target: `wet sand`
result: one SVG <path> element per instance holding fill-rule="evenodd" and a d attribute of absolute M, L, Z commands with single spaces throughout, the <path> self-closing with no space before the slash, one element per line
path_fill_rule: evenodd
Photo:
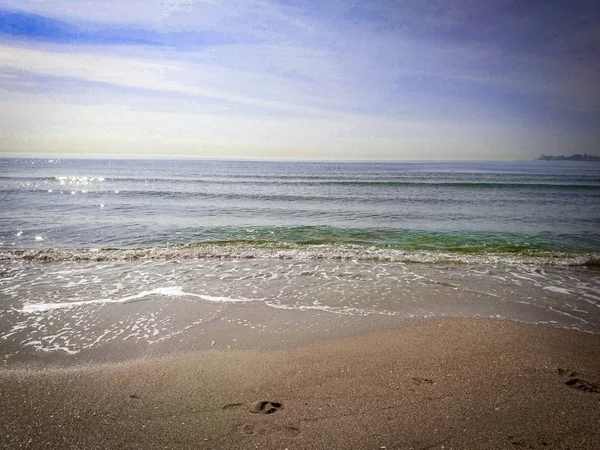
<path fill-rule="evenodd" d="M 570 330 L 489 319 L 413 319 L 392 330 L 364 333 L 354 337 L 334 336 L 328 340 L 292 348 L 269 350 L 210 350 L 111 364 L 87 364 L 68 368 L 39 370 L 7 369 L 0 371 L 1 406 L 0 411 L 0 445 L 4 448 L 94 448 L 319 449 L 323 448 L 356 449 L 600 449 L 600 336 Z"/>

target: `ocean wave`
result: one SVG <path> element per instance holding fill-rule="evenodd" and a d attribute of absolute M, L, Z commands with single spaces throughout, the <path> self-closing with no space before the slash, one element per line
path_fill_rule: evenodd
<path fill-rule="evenodd" d="M 123 304 L 141 300 L 156 295 L 167 297 L 194 297 L 208 302 L 219 303 L 245 303 L 264 300 L 263 298 L 257 299 L 251 299 L 243 297 L 238 298 L 218 296 L 214 296 L 184 292 L 181 287 L 175 286 L 170 287 L 157 288 L 140 292 L 136 294 L 114 299 L 100 299 L 79 301 L 48 303 L 25 303 L 19 312 L 26 313 L 41 313 L 54 310 L 61 309 L 92 305 L 115 304 Z"/>
<path fill-rule="evenodd" d="M 103 198 L 117 194 L 124 198 L 155 198 L 159 200 L 174 200 L 185 201 L 194 200 L 241 201 L 254 200 L 264 202 L 281 202 L 285 203 L 302 202 L 312 202 L 320 204 L 335 204 L 341 202 L 349 202 L 367 204 L 386 204 L 397 205 L 401 203 L 412 204 L 435 205 L 448 203 L 448 197 L 418 197 L 411 194 L 400 196 L 396 193 L 383 191 L 381 193 L 357 194 L 346 193 L 329 195 L 325 194 L 295 194 L 293 189 L 290 193 L 275 194 L 270 192 L 259 192 L 250 190 L 243 192 L 199 192 L 191 190 L 131 189 L 122 190 L 91 188 L 83 190 L 71 187 L 54 189 L 55 194 L 74 193 L 85 194 L 90 198 Z M 0 186 L 0 194 L 11 195 L 15 194 L 36 196 L 40 194 L 40 187 L 33 185 L 26 189 L 21 186 L 7 188 Z M 557 202 L 552 199 L 526 198 L 519 198 L 519 204 L 551 205 Z M 480 200 L 473 197 L 453 198 L 452 203 L 456 205 L 470 205 Z M 500 197 L 485 200 L 487 204 L 495 204 L 504 205 L 514 201 L 505 197 Z M 573 191 L 572 196 L 576 197 L 579 193 Z M 44 192 L 53 192 L 44 188 Z M 600 196 L 600 194 L 589 194 L 596 196 Z M 564 196 L 569 195 L 563 192 Z"/>
<path fill-rule="evenodd" d="M 321 176 L 293 175 L 284 177 L 269 175 L 237 175 L 203 174 L 199 177 L 126 177 L 72 176 L 44 176 L 38 177 L 0 176 L 0 180 L 8 181 L 51 182 L 57 182 L 63 185 L 87 185 L 96 182 L 119 183 L 165 183 L 169 184 L 176 183 L 231 185 L 302 185 L 313 186 L 324 185 L 342 186 L 409 187 L 485 189 L 526 189 L 577 190 L 600 190 L 600 179 L 595 178 L 572 180 L 515 181 L 488 181 L 484 182 L 477 180 L 472 181 L 456 179 L 415 178 L 404 176 L 386 176 L 379 178 L 362 176 L 353 178 L 331 175 Z"/>
<path fill-rule="evenodd" d="M 448 250 L 409 250 L 370 245 L 352 244 L 305 244 L 283 243 L 207 243 L 127 249 L 119 248 L 84 249 L 8 249 L 0 250 L 0 260 L 15 260 L 45 262 L 64 261 L 98 262 L 103 261 L 137 261 L 195 259 L 278 259 L 301 260 L 348 260 L 382 262 L 437 264 L 522 264 L 564 266 L 600 266 L 600 253 L 575 253 L 551 251 L 525 250 L 518 252 L 499 252 Z"/>

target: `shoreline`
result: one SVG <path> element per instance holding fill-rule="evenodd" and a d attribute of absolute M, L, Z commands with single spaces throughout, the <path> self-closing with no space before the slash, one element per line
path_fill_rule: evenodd
<path fill-rule="evenodd" d="M 0 369 L 4 408 L 0 412 L 0 423 L 4 431 L 0 444 L 4 448 L 51 448 L 68 447 L 91 448 L 336 448 L 552 448 L 591 449 L 600 447 L 600 335 L 505 320 L 476 318 L 410 319 L 386 331 L 364 330 L 353 336 L 335 335 L 329 339 L 282 349 L 242 350 L 206 350 L 116 363 L 92 364 L 46 370 Z M 272 414 L 252 413 L 252 409 L 275 410 Z"/>
<path fill-rule="evenodd" d="M 339 337 L 404 326 L 407 321 L 436 317 L 484 317 L 515 320 L 527 323 L 543 323 L 596 333 L 600 333 L 599 272 L 587 269 L 492 265 L 432 265 L 389 263 L 374 264 L 357 261 L 224 260 L 213 262 L 193 260 L 165 261 L 115 264 L 45 263 L 7 266 L 3 283 L 3 307 L 0 311 L 0 366 L 7 367 L 21 363 L 43 366 L 75 364 L 86 361 L 108 362 L 140 356 L 158 356 L 180 351 L 211 349 L 226 351 L 287 348 Z"/>
<path fill-rule="evenodd" d="M 252 242 L 244 240 L 236 241 L 182 243 L 143 247 L 89 247 L 22 248 L 0 247 L 0 262 L 39 263 L 122 263 L 145 262 L 165 260 L 190 260 L 209 261 L 232 260 L 260 261 L 279 260 L 312 261 L 354 261 L 379 263 L 440 264 L 464 265 L 469 264 L 501 264 L 508 265 L 521 264 L 560 268 L 572 267 L 593 270 L 598 270 L 600 254 L 596 249 L 539 249 L 522 247 L 520 251 L 483 248 L 475 249 L 466 247 L 461 249 L 449 248 L 431 248 L 405 247 L 382 243 L 336 242 L 307 243 L 303 242 Z"/>

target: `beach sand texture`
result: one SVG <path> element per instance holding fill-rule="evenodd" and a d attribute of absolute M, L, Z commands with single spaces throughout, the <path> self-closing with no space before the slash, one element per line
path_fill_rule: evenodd
<path fill-rule="evenodd" d="M 600 335 L 494 319 L 448 318 L 412 320 L 393 330 L 368 333 L 352 337 L 336 337 L 320 343 L 279 350 L 227 351 L 212 350 L 111 364 L 45 370 L 7 369 L 1 371 L 0 445 L 4 448 L 56 449 L 60 448 L 145 449 L 163 448 L 236 449 L 594 449 L 600 448 Z"/>

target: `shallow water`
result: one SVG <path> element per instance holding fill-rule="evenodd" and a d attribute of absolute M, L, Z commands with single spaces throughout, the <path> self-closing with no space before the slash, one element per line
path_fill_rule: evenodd
<path fill-rule="evenodd" d="M 600 271 L 581 268 L 536 267 L 529 265 L 455 265 L 315 260 L 189 260 L 103 263 L 91 262 L 36 262 L 18 261 L 2 267 L 3 277 L 0 283 L 3 305 L 0 315 L 0 342 L 6 361 L 39 352 L 59 352 L 74 354 L 114 341 L 151 345 L 178 337 L 182 333 L 195 334 L 194 342 L 206 348 L 212 339 L 203 335 L 207 324 L 217 321 L 233 322 L 250 333 L 273 334 L 309 330 L 295 322 L 273 323 L 272 316 L 278 310 L 301 314 L 307 312 L 358 319 L 362 317 L 381 316 L 396 318 L 447 316 L 497 317 L 600 333 Z M 250 308 L 263 308 L 259 315 L 248 314 Z"/>
<path fill-rule="evenodd" d="M 298 163 L 182 160 L 26 160 L 0 159 L 0 246 L 4 248 L 124 248 L 222 242 L 235 243 L 357 244 L 386 246 L 403 250 L 444 250 L 474 253 L 505 252 L 600 252 L 600 164 L 538 161 L 505 163 L 434 162 L 430 163 Z"/>
<path fill-rule="evenodd" d="M 600 244 L 600 165 L 567 162 L 342 164 L 199 161 L 4 160 L 0 180 L 0 352 L 6 363 L 43 355 L 79 355 L 111 345 L 115 352 L 132 343 L 143 349 L 167 342 L 184 342 L 206 348 L 213 346 L 218 327 L 244 330 L 239 340 L 229 337 L 225 348 L 241 346 L 254 335 L 277 337 L 296 332 L 312 333 L 323 318 L 334 317 L 336 326 L 379 316 L 391 321 L 413 317 L 454 316 L 497 317 L 600 333 L 600 272 L 598 268 Z"/>

